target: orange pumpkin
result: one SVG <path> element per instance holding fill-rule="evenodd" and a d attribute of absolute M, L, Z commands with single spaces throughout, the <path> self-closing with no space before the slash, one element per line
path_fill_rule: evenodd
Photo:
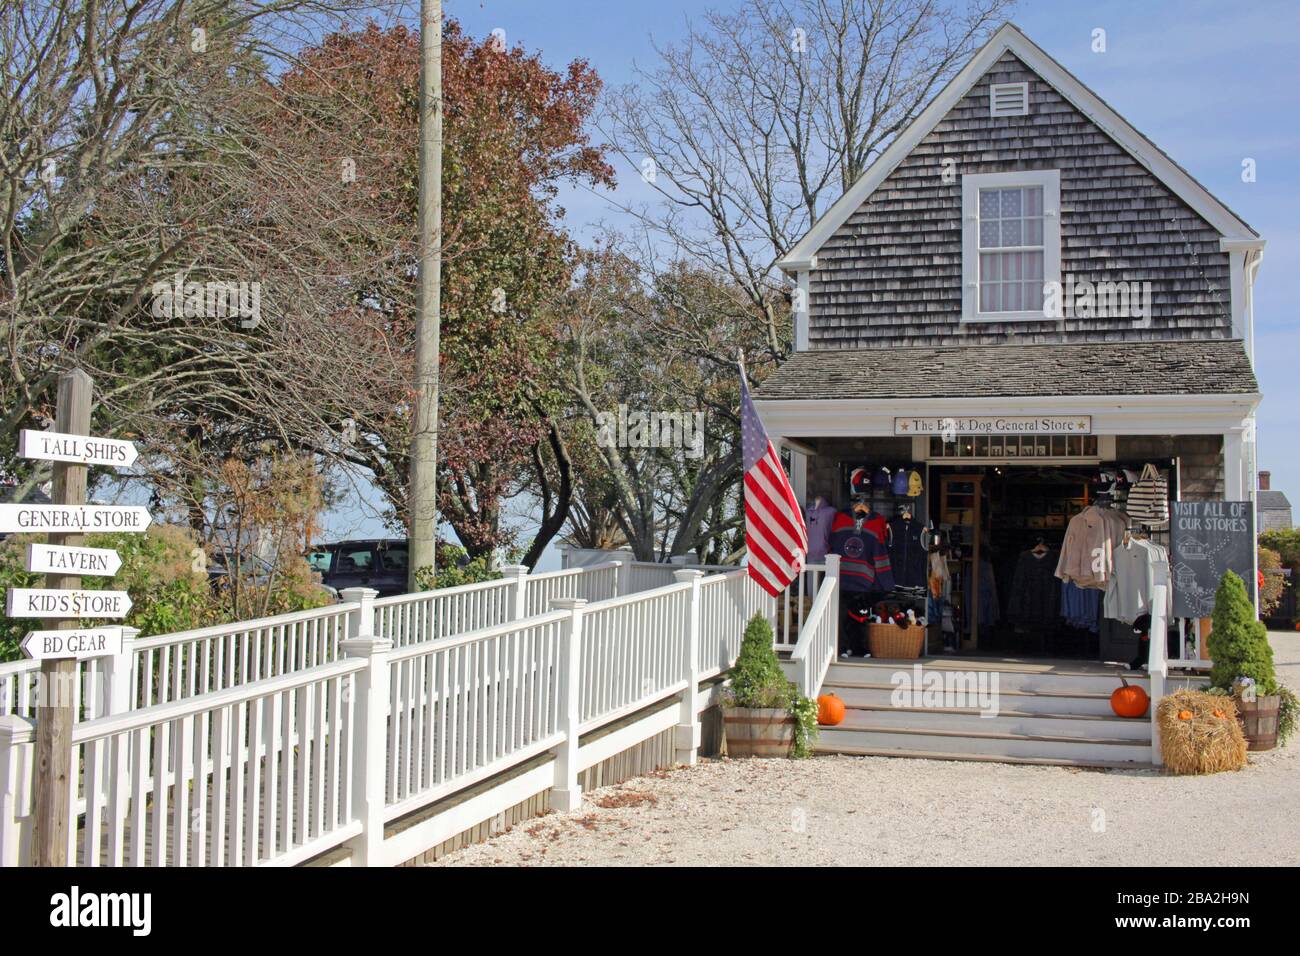
<path fill-rule="evenodd" d="M 1146 692 L 1138 686 L 1128 685 L 1126 680 L 1121 677 L 1122 686 L 1113 692 L 1110 699 L 1112 709 L 1117 716 L 1129 718 L 1140 718 L 1146 714 L 1149 706 L 1149 698 Z"/>
<path fill-rule="evenodd" d="M 833 726 L 840 724 L 843 720 L 845 715 L 845 704 L 839 697 L 833 694 L 826 694 L 818 697 L 818 723 L 822 725 Z"/>
<path fill-rule="evenodd" d="M 1227 716 L 1223 710 L 1219 709 L 1215 709 L 1213 712 L 1213 716 L 1217 718 L 1225 719 Z"/>
<path fill-rule="evenodd" d="M 1178 719 L 1183 720 L 1190 720 L 1194 717 L 1192 711 L 1188 710 L 1183 710 L 1178 713 Z"/>

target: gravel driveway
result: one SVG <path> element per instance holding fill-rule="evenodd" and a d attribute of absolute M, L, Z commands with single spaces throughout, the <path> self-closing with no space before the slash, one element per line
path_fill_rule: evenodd
<path fill-rule="evenodd" d="M 1246 861 L 1300 864 L 1300 739 L 1286 748 L 1253 756 L 1247 771 L 1181 779 L 1155 771 L 1102 771 L 977 763 L 829 756 L 803 761 L 717 760 L 642 777 L 588 794 L 580 810 L 531 820 L 492 840 L 449 855 L 434 865 L 1041 865 L 1238 865 Z M 1300 634 L 1272 634 L 1281 678 L 1300 688 Z"/>

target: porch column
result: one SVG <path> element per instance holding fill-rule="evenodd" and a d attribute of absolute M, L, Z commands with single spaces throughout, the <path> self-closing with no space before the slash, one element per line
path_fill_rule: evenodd
<path fill-rule="evenodd" d="M 1224 498 L 1228 501 L 1251 501 L 1252 522 L 1255 522 L 1255 534 L 1259 533 L 1254 505 L 1256 476 L 1253 470 L 1253 440 L 1254 422 L 1253 418 L 1240 425 L 1224 431 L 1223 438 L 1224 482 Z M 1253 597 L 1255 607 L 1259 608 L 1258 581 L 1258 553 L 1256 548 L 1252 553 L 1252 567 L 1249 580 L 1244 582 L 1248 591 Z"/>
<path fill-rule="evenodd" d="M 1223 435 L 1224 483 L 1224 491 L 1225 499 L 1231 501 L 1240 501 L 1248 499 L 1247 488 L 1244 477 L 1245 455 L 1244 427 L 1239 426 L 1226 430 Z"/>

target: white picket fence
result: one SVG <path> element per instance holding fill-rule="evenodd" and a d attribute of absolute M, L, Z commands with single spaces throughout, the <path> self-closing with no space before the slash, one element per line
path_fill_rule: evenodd
<path fill-rule="evenodd" d="M 102 692 L 85 702 L 75 731 L 69 857 L 84 865 L 293 865 L 346 843 L 354 864 L 396 863 L 422 852 L 419 828 L 386 841 L 384 825 L 541 755 L 552 752 L 551 806 L 573 806 L 578 797 L 577 773 L 607 747 L 637 744 L 625 727 L 587 753 L 579 736 L 658 703 L 672 702 L 679 760 L 692 762 L 699 740 L 699 682 L 731 666 L 747 619 L 758 611 L 773 620 L 776 604 L 740 571 L 706 577 L 698 570 L 674 568 L 674 582 L 635 595 L 617 593 L 633 584 L 622 561 L 546 575 L 509 571 L 503 581 L 379 601 L 366 589 L 349 589 L 342 604 L 310 612 L 133 641 L 121 657 L 101 662 L 108 679 Z M 28 857 L 32 817 L 35 727 L 22 706 L 31 695 L 18 694 L 11 712 L 0 716 L 0 865 L 14 865 Z M 444 614 L 468 629 L 453 634 Z M 658 716 L 643 732 L 663 732 Z M 545 600 L 549 610 L 528 614 Z"/>
<path fill-rule="evenodd" d="M 349 635 L 349 624 L 361 605 L 354 599 L 316 609 L 140 639 L 128 628 L 122 658 L 83 661 L 79 665 L 79 678 L 68 688 L 79 720 L 208 693 L 337 660 L 339 643 Z M 390 639 L 399 647 L 517 620 L 545 609 L 553 598 L 571 596 L 597 600 L 619 594 L 621 562 L 609 561 L 583 568 L 532 575 L 525 566 L 507 566 L 499 580 L 375 600 L 375 633 Z M 40 663 L 33 660 L 0 663 L 0 713 L 33 717 L 39 689 Z M 129 692 L 114 706 L 104 689 L 125 673 Z"/>

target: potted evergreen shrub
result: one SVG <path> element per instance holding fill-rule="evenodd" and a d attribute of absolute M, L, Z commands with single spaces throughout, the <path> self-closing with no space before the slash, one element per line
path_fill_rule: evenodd
<path fill-rule="evenodd" d="M 728 755 L 738 757 L 800 757 L 810 755 L 817 731 L 817 702 L 801 695 L 795 685 L 785 678 L 776 655 L 771 624 L 759 613 L 747 623 L 739 653 L 728 684 L 723 693 L 724 723 Z"/>
<path fill-rule="evenodd" d="M 1295 696 L 1278 684 L 1275 673 L 1272 649 L 1268 642 L 1266 627 L 1256 616 L 1243 582 L 1234 572 L 1224 573 L 1216 592 L 1211 632 L 1206 643 L 1212 660 L 1211 681 L 1212 692 L 1233 695 L 1250 751 L 1271 750 L 1277 744 L 1280 724 L 1284 724 L 1288 734 L 1294 723 Z M 1281 713 L 1284 699 L 1289 712 L 1284 720 Z"/>

